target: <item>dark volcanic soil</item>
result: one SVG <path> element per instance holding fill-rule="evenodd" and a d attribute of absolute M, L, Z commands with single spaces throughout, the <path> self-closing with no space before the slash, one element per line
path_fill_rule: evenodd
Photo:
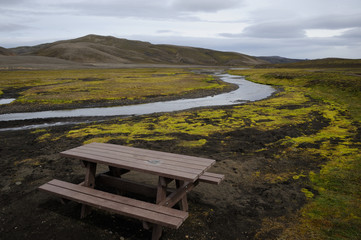
<path fill-rule="evenodd" d="M 306 201 L 306 199 L 300 188 L 307 188 L 308 178 L 271 182 L 257 176 L 259 172 L 277 175 L 284 172 L 305 172 L 318 169 L 319 160 L 315 162 L 312 156 L 304 156 L 296 149 L 284 158 L 276 160 L 272 157 L 286 147 L 273 144 L 271 148 L 265 148 L 266 144 L 275 143 L 286 136 L 300 136 L 317 131 L 328 125 L 328 121 L 316 111 L 304 125 L 287 126 L 271 131 L 260 131 L 250 128 L 237 130 L 223 134 L 216 134 L 208 136 L 207 143 L 200 149 L 184 148 L 176 146 L 173 141 L 135 142 L 131 143 L 136 147 L 166 151 L 216 159 L 217 163 L 211 171 L 225 174 L 227 179 L 218 186 L 202 183 L 189 194 L 190 216 L 178 230 L 164 229 L 163 239 L 275 239 L 288 224 L 289 220 Z M 108 239 L 150 239 L 150 232 L 143 229 L 140 221 L 106 213 L 102 211 L 95 211 L 85 219 L 79 219 L 80 205 L 72 202 L 63 205 L 53 197 L 37 190 L 38 186 L 54 178 L 75 183 L 81 182 L 84 176 L 84 171 L 79 162 L 59 156 L 59 152 L 81 145 L 84 139 L 72 139 L 64 137 L 64 133 L 70 130 L 71 126 L 50 127 L 47 132 L 56 137 L 56 141 L 39 141 L 38 137 L 44 133 L 30 133 L 34 130 L 9 132 L 0 132 L 0 188 L 1 192 L 0 203 L 0 239 L 87 239 L 91 240 Z M 176 137 L 197 140 L 197 136 L 180 134 Z M 143 117 L 135 117 L 132 121 L 140 121 Z M 129 177 L 139 179 L 139 175 L 135 174 Z M 111 143 L 124 144 L 118 140 Z M 271 223 L 277 220 L 277 224 Z"/>

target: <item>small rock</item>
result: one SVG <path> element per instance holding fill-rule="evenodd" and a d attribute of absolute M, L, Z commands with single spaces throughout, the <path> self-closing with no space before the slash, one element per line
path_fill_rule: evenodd
<path fill-rule="evenodd" d="M 17 181 L 15 184 L 19 186 L 20 185 L 23 183 L 21 181 Z"/>

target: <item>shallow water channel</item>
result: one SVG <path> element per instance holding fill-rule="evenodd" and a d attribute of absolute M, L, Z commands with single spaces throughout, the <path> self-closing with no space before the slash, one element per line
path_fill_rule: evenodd
<path fill-rule="evenodd" d="M 268 97 L 276 91 L 273 87 L 266 85 L 259 84 L 248 81 L 243 77 L 229 74 L 219 74 L 215 75 L 223 81 L 235 84 L 239 86 L 239 88 L 231 92 L 220 94 L 219 95 L 190 99 L 184 99 L 169 101 L 158 102 L 143 104 L 112 107 L 90 108 L 84 108 L 68 110 L 45 111 L 37 112 L 16 113 L 4 114 L 0 115 L 0 121 L 30 120 L 35 119 L 60 118 L 77 117 L 116 116 L 122 116 L 149 114 L 153 113 L 177 111 L 199 107 L 216 106 L 241 104 L 247 102 L 260 100 Z"/>
<path fill-rule="evenodd" d="M 0 105 L 4 104 L 8 104 L 16 100 L 15 98 L 10 98 L 8 99 L 0 99 Z"/>

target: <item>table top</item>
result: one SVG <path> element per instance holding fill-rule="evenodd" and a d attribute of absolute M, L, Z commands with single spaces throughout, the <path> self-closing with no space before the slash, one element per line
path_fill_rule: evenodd
<path fill-rule="evenodd" d="M 61 155 L 91 162 L 103 164 L 119 168 L 138 171 L 174 179 L 194 182 L 208 169 L 215 163 L 215 160 L 211 159 L 189 156 L 184 155 L 144 149 L 124 146 L 120 145 L 104 143 L 91 143 L 62 152 Z"/>

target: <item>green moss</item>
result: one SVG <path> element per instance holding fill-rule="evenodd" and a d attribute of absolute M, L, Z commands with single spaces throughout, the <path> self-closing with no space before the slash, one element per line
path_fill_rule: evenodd
<path fill-rule="evenodd" d="M 262 69 L 237 72 L 242 75 L 248 75 L 248 78 L 258 82 L 283 86 L 289 96 L 297 96 L 294 102 L 291 97 L 287 99 L 287 103 L 297 104 L 297 100 L 301 100 L 302 96 L 309 95 L 320 103 L 313 105 L 309 110 L 320 112 L 329 121 L 329 125 L 316 133 L 297 137 L 287 137 L 277 142 L 289 149 L 296 149 L 309 143 L 318 145 L 318 147 L 303 148 L 303 155 L 317 156 L 322 159 L 327 160 L 322 166 L 320 172 L 310 172 L 309 176 L 314 190 L 318 192 L 317 196 L 304 187 L 302 190 L 310 202 L 301 210 L 302 216 L 292 229 L 288 230 L 285 238 L 290 237 L 300 239 L 307 239 L 311 236 L 316 239 L 359 239 L 361 235 L 361 192 L 359 184 L 361 180 L 361 163 L 360 142 L 355 139 L 357 128 L 361 119 L 361 97 L 360 93 L 361 87 L 361 78 L 359 74 L 353 72 L 359 69 L 331 70 L 326 69 L 316 71 L 293 69 Z M 302 122 L 302 114 L 304 110 L 295 112 L 295 119 Z M 289 153 L 285 151 L 274 158 L 283 158 Z"/>
<path fill-rule="evenodd" d="M 35 71 L 0 71 L 0 83 L 2 90 L 7 89 L 28 88 L 20 92 L 20 96 L 16 102 L 22 103 L 53 104 L 68 104 L 76 102 L 89 101 L 109 101 L 129 99 L 129 100 L 140 99 L 157 96 L 178 95 L 186 94 L 191 91 L 205 89 L 223 89 L 229 85 L 222 82 L 212 81 L 213 77 L 206 75 L 196 74 L 187 70 L 177 69 L 89 69 L 85 70 L 61 70 L 57 71 L 53 70 Z"/>
<path fill-rule="evenodd" d="M 182 141 L 181 143 L 177 144 L 182 147 L 200 147 L 204 145 L 205 143 L 206 145 L 207 140 L 205 139 L 199 139 L 201 140 L 193 141 Z"/>
<path fill-rule="evenodd" d="M 301 190 L 305 195 L 308 199 L 310 199 L 314 197 L 314 194 L 312 192 L 305 188 L 302 188 Z"/>

